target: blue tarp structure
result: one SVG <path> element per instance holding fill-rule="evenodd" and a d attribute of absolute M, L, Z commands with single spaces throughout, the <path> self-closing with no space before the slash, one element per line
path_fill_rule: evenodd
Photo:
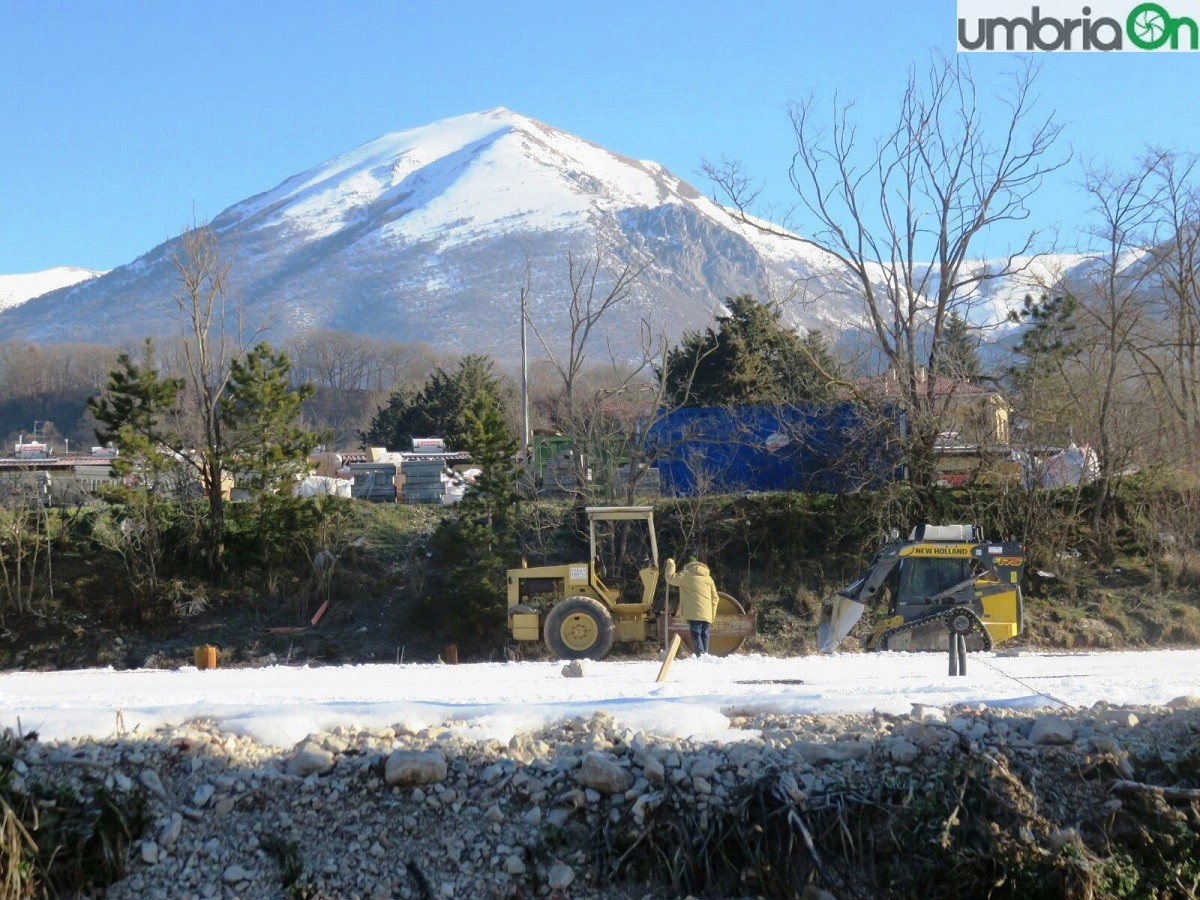
<path fill-rule="evenodd" d="M 837 493 L 870 487 L 903 477 L 898 440 L 905 424 L 900 410 L 868 411 L 852 403 L 779 406 L 704 407 L 676 409 L 655 423 L 647 433 L 652 458 L 656 458 L 664 493 L 678 495 L 756 491 L 795 491 Z"/>

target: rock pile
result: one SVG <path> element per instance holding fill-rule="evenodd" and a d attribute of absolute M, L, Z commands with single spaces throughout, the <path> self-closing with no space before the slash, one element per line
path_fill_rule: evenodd
<path fill-rule="evenodd" d="M 731 718 L 747 738 L 718 745 L 636 731 L 605 715 L 567 721 L 502 742 L 473 740 L 447 724 L 415 731 L 399 726 L 378 730 L 338 729 L 310 736 L 286 753 L 198 721 L 149 735 L 80 742 L 18 744 L 15 775 L 19 783 L 64 783 L 78 792 L 102 784 L 115 791 L 143 791 L 148 798 L 151 825 L 135 844 L 125 877 L 109 889 L 109 898 L 312 897 L 365 898 L 647 897 L 678 896 L 668 879 L 614 880 L 613 856 L 600 852 L 606 835 L 644 832 L 665 800 L 689 812 L 699 827 L 732 803 L 746 785 L 768 777 L 796 804 L 813 803 L 871 776 L 911 777 L 930 761 L 964 753 L 1002 756 L 1059 778 L 1103 757 L 1115 772 L 1093 800 L 1120 805 L 1113 778 L 1134 785 L 1140 758 L 1189 753 L 1200 724 L 1200 700 L 1184 697 L 1167 708 L 1098 707 L 1042 713 L 976 707 L 943 709 L 915 706 L 910 715 L 788 716 L 748 713 Z M 1063 805 L 1082 803 L 1079 792 L 1063 791 Z M 1064 824 L 1080 817 L 1079 810 L 1063 809 Z"/>

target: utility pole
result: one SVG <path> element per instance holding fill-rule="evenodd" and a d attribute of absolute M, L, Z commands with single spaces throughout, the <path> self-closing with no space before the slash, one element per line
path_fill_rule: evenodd
<path fill-rule="evenodd" d="M 521 403 L 522 425 L 522 458 L 527 464 L 529 459 L 530 428 L 529 413 L 528 380 L 527 339 L 526 331 L 527 315 L 527 300 L 530 289 L 530 270 L 527 262 L 525 282 L 520 293 L 520 310 L 521 316 L 520 333 L 521 355 Z"/>

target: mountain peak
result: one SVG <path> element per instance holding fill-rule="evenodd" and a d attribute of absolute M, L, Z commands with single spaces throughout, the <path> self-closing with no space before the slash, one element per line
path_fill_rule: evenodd
<path fill-rule="evenodd" d="M 615 353 L 635 346 L 644 319 L 676 330 L 703 326 L 723 297 L 830 274 L 832 263 L 800 244 L 736 224 L 724 210 L 657 163 L 627 157 L 502 106 L 384 135 L 337 156 L 225 210 L 212 221 L 249 314 L 272 322 L 272 340 L 308 327 L 329 327 L 409 341 L 431 341 L 446 349 L 468 349 L 511 357 L 512 297 L 524 281 L 527 263 L 538 294 L 530 306 L 549 335 L 563 327 L 566 258 L 594 259 L 598 249 L 614 266 L 631 265 L 643 272 L 626 308 L 605 325 Z M 62 290 L 0 317 L 0 336 L 20 334 L 39 339 L 121 339 L 176 330 L 169 303 L 175 279 L 171 242 L 88 284 Z M 821 300 L 805 309 L 804 320 L 819 319 Z M 825 295 L 833 296 L 833 279 L 827 279 Z"/>
<path fill-rule="evenodd" d="M 655 206 L 671 201 L 682 183 L 661 168 L 622 157 L 590 142 L 503 107 L 447 118 L 412 129 L 386 134 L 288 180 L 272 190 L 233 207 L 213 223 L 221 231 L 234 226 L 285 230 L 311 239 L 348 238 L 368 220 L 382 227 L 376 237 L 409 241 L 438 237 L 443 244 L 470 240 L 475 233 L 571 226 L 586 227 L 593 211 L 631 205 Z M 697 196 L 688 186 L 688 198 Z"/>

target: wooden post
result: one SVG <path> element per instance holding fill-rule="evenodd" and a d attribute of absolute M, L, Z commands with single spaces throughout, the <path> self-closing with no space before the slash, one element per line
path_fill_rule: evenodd
<path fill-rule="evenodd" d="M 958 635 L 951 631 L 948 636 L 948 652 L 949 656 L 948 669 L 949 676 L 954 677 L 958 675 Z"/>
<path fill-rule="evenodd" d="M 966 676 L 967 653 L 966 636 L 963 634 L 957 634 L 958 650 L 958 676 Z"/>
<path fill-rule="evenodd" d="M 681 644 L 681 638 L 679 634 L 675 634 L 672 639 L 668 650 L 655 682 L 662 682 L 666 680 L 669 670 Z"/>
<path fill-rule="evenodd" d="M 457 645 L 455 644 L 447 644 L 445 651 L 445 661 L 449 664 L 459 664 Z"/>

